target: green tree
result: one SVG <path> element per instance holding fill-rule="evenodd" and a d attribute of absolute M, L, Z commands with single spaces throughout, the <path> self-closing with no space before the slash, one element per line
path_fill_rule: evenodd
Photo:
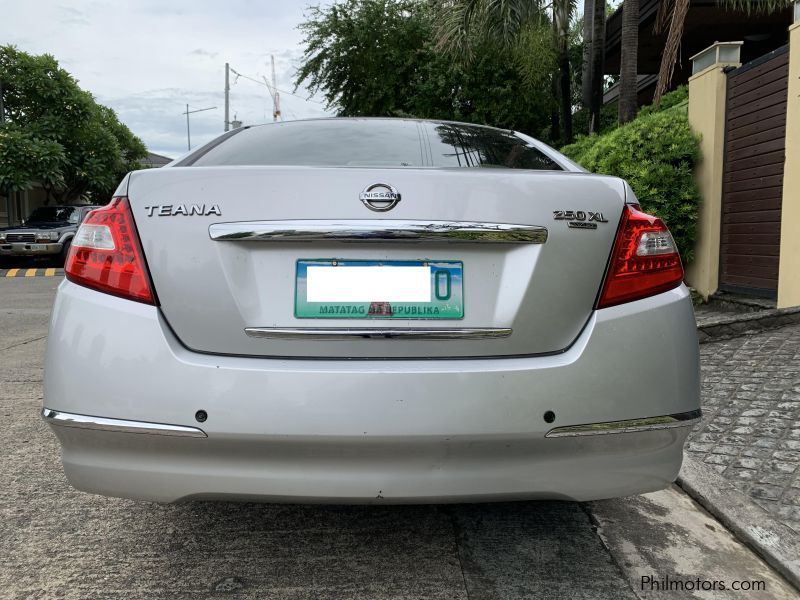
<path fill-rule="evenodd" d="M 28 189 L 38 182 L 47 192 L 47 201 L 65 202 L 84 196 L 97 201 L 106 201 L 126 172 L 140 167 L 139 161 L 146 156 L 146 147 L 117 117 L 114 111 L 97 103 L 91 94 L 81 89 L 74 78 L 57 64 L 51 55 L 34 56 L 10 46 L 1 46 L 0 51 L 0 79 L 6 121 L 0 125 L 0 188 L 18 190 Z"/>
<path fill-rule="evenodd" d="M 329 107 L 342 116 L 401 116 L 458 120 L 500 126 L 540 136 L 547 127 L 549 107 L 552 101 L 549 91 L 541 82 L 548 81 L 555 64 L 548 27 L 527 29 L 515 48 L 503 48 L 488 42 L 476 41 L 471 47 L 475 54 L 468 65 L 454 60 L 435 46 L 433 8 L 424 0 L 346 0 L 341 3 L 325 7 L 312 7 L 300 29 L 304 35 L 304 57 L 295 79 L 296 87 L 304 83 L 311 92 L 322 92 Z M 527 58 L 523 64 L 520 59 L 538 48 L 534 60 Z"/>

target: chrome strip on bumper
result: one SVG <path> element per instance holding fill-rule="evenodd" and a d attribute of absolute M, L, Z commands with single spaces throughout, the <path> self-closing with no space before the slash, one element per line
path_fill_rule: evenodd
<path fill-rule="evenodd" d="M 251 337 L 273 339 L 295 339 L 340 341 L 360 338 L 365 339 L 403 339 L 426 340 L 479 339 L 502 338 L 510 336 L 513 330 L 509 328 L 390 328 L 384 327 L 366 328 L 288 328 L 250 327 L 245 329 L 245 333 Z"/>
<path fill-rule="evenodd" d="M 701 419 L 701 409 L 665 416 L 617 421 L 560 427 L 549 430 L 544 437 L 569 437 L 639 432 L 692 426 Z"/>
<path fill-rule="evenodd" d="M 50 425 L 117 432 L 168 436 L 191 437 L 199 437 L 206 438 L 207 436 L 202 430 L 194 427 L 108 418 L 98 417 L 62 412 L 44 408 L 41 412 L 42 418 Z"/>
<path fill-rule="evenodd" d="M 383 220 L 302 220 L 290 221 L 286 220 L 221 223 L 209 225 L 209 235 L 213 241 L 249 241 L 304 242 L 320 240 L 352 242 L 423 242 L 470 243 L 474 242 L 508 244 L 543 244 L 547 239 L 547 229 L 539 226 L 499 223 L 447 221 Z"/>

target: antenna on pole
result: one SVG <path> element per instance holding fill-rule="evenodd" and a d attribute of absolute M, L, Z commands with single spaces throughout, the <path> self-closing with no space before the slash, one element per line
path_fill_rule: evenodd
<path fill-rule="evenodd" d="M 186 104 L 186 111 L 180 114 L 186 114 L 187 138 L 187 149 L 191 150 L 190 125 L 189 115 L 194 113 L 217 109 L 217 107 L 211 107 L 200 109 L 193 110 L 189 110 L 189 104 Z"/>

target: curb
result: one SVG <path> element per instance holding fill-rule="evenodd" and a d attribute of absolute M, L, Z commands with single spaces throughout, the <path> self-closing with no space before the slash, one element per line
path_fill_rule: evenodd
<path fill-rule="evenodd" d="M 699 344 L 734 338 L 744 335 L 780 328 L 784 326 L 800 323 L 800 306 L 791 308 L 760 310 L 761 311 L 739 313 L 720 317 L 697 325 Z"/>
<path fill-rule="evenodd" d="M 740 540 L 752 549 L 795 587 L 800 590 L 800 535 L 792 529 L 776 520 L 768 513 L 711 468 L 685 453 L 683 463 L 677 482 L 686 493 L 716 518 Z"/>

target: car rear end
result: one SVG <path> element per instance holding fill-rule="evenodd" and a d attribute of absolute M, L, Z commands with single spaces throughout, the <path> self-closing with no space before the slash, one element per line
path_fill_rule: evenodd
<path fill-rule="evenodd" d="M 591 499 L 658 490 L 676 477 L 688 428 L 699 416 L 698 351 L 692 310 L 675 245 L 661 221 L 641 213 L 629 188 L 620 179 L 586 174 L 549 148 L 512 132 L 456 124 L 386 120 L 328 120 L 265 126 L 239 132 L 198 150 L 173 168 L 131 173 L 110 205 L 91 214 L 77 233 L 53 312 L 46 364 L 44 414 L 61 441 L 66 474 L 77 488 L 104 494 L 162 501 L 229 497 L 284 501 L 357 502 L 425 502 L 528 498 Z"/>

